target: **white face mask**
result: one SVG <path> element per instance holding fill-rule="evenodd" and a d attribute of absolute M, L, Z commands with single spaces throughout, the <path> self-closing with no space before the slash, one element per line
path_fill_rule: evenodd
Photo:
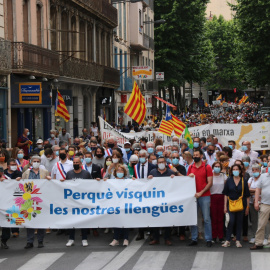
<path fill-rule="evenodd" d="M 34 169 L 38 169 L 40 167 L 40 163 L 36 162 L 33 162 L 33 167 Z"/>
<path fill-rule="evenodd" d="M 157 160 L 152 160 L 152 164 L 155 165 L 157 164 Z"/>
<path fill-rule="evenodd" d="M 56 136 L 53 134 L 51 134 L 51 138 L 54 138 Z"/>
<path fill-rule="evenodd" d="M 16 171 L 17 170 L 17 166 L 10 166 L 10 170 L 12 171 Z"/>
<path fill-rule="evenodd" d="M 165 164 L 164 163 L 160 163 L 159 165 L 158 163 L 158 167 L 160 170 L 164 170 L 165 168 Z"/>
<path fill-rule="evenodd" d="M 52 159 L 52 157 L 47 158 L 48 161 L 51 161 Z"/>
<path fill-rule="evenodd" d="M 112 161 L 114 163 L 118 163 L 119 161 L 119 159 L 117 158 L 113 158 Z"/>
<path fill-rule="evenodd" d="M 68 146 L 66 146 L 65 149 L 68 150 Z"/>
<path fill-rule="evenodd" d="M 40 150 L 43 146 L 41 145 L 37 145 L 37 146 Z"/>

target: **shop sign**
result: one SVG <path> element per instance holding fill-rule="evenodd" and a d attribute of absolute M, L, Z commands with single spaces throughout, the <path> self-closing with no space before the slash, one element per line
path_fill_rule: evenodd
<path fill-rule="evenodd" d="M 151 67 L 149 66 L 133 66 L 132 69 L 132 75 L 134 79 L 139 80 L 153 80 L 153 71 Z"/>
<path fill-rule="evenodd" d="M 164 81 L 164 72 L 156 72 L 156 80 L 159 81 Z"/>
<path fill-rule="evenodd" d="M 19 86 L 19 103 L 22 104 L 42 104 L 42 83 L 20 83 Z"/>

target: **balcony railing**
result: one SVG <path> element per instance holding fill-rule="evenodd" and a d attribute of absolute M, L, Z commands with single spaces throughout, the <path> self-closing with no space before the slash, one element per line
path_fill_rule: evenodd
<path fill-rule="evenodd" d="M 10 41 L 4 40 L 5 39 L 0 39 L 0 69 L 1 73 L 10 73 L 11 71 L 11 45 Z"/>
<path fill-rule="evenodd" d="M 60 75 L 66 77 L 79 79 L 103 83 L 106 85 L 113 87 L 115 86 L 119 86 L 120 78 L 119 71 L 115 69 L 101 65 L 76 58 L 66 56 L 62 56 L 61 59 L 60 71 Z"/>
<path fill-rule="evenodd" d="M 108 21 L 108 23 L 114 27 L 116 27 L 118 23 L 117 13 L 117 9 L 110 4 L 108 0 L 74 0 L 72 1 L 82 6 L 84 6 L 90 8 L 91 12 L 93 12 L 96 16 L 101 17 L 106 20 Z"/>
<path fill-rule="evenodd" d="M 48 74 L 56 76 L 59 76 L 59 54 L 56 52 L 34 45 L 22 42 L 12 42 L 11 45 L 12 69 L 19 72 L 44 75 Z"/>

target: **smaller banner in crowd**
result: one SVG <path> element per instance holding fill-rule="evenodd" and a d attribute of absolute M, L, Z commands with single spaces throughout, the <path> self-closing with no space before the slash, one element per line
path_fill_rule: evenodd
<path fill-rule="evenodd" d="M 91 228 L 130 227 L 128 228 L 167 226 L 184 226 L 197 224 L 197 214 L 195 194 L 195 178 L 185 177 L 164 177 L 162 178 L 154 178 L 150 180 L 135 180 L 129 179 L 123 180 L 113 179 L 105 181 L 87 180 L 69 180 L 62 182 L 55 180 L 23 180 L 19 181 L 11 180 L 5 180 L 0 183 L 0 196 L 1 200 L 0 217 L 0 227 L 52 228 Z"/>
<path fill-rule="evenodd" d="M 236 141 L 236 148 L 239 150 L 243 141 L 250 141 L 252 146 L 252 150 L 270 150 L 270 122 L 264 122 L 262 123 L 233 124 L 209 124 L 195 127 L 187 128 L 192 136 L 203 137 L 207 137 L 211 134 L 217 137 L 219 141 L 223 146 L 227 146 L 230 139 Z M 146 137 L 150 141 L 154 141 L 155 138 L 160 138 L 163 140 L 165 149 L 171 145 L 171 137 L 165 135 L 159 132 L 155 131 L 144 131 L 136 133 L 122 133 L 117 131 L 110 125 L 99 116 L 100 122 L 100 128 L 102 136 L 102 140 L 107 139 L 111 136 L 116 136 L 119 145 L 123 145 L 125 141 L 127 141 L 130 139 L 136 139 L 137 142 L 141 137 Z M 181 138 L 184 138 L 184 134 L 182 134 Z M 175 134 L 173 132 L 172 136 Z"/>

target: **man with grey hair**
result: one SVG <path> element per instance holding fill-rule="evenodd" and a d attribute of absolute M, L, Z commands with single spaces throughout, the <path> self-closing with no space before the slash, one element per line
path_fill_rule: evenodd
<path fill-rule="evenodd" d="M 251 142 L 249 141 L 243 141 L 242 144 L 242 148 L 241 146 L 242 152 L 242 156 L 246 155 L 250 157 L 251 163 L 252 164 L 256 163 L 258 161 L 259 163 L 258 158 L 258 152 L 251 150 Z"/>
<path fill-rule="evenodd" d="M 48 171 L 46 170 L 41 169 L 40 166 L 41 158 L 38 156 L 33 156 L 31 159 L 32 168 L 24 172 L 22 176 L 22 179 L 31 179 L 35 180 L 40 179 L 46 179 L 50 180 L 51 178 Z M 27 243 L 24 249 L 28 249 L 33 248 L 34 236 L 35 229 L 29 229 L 28 227 L 27 232 Z M 45 229 L 39 229 L 37 230 L 38 248 L 40 248 L 44 247 L 43 242 L 44 237 L 45 233 Z"/>
<path fill-rule="evenodd" d="M 56 138 L 56 130 L 50 130 L 50 138 L 48 138 L 49 143 L 54 146 L 54 145 L 58 145 L 59 144 L 59 140 L 60 139 Z"/>
<path fill-rule="evenodd" d="M 146 145 L 146 149 L 149 155 L 155 153 L 155 146 L 154 142 L 147 142 Z"/>
<path fill-rule="evenodd" d="M 108 149 L 106 149 L 105 154 L 105 158 L 112 155 L 112 152 L 114 148 L 118 148 L 117 142 L 117 138 L 114 136 L 112 136 L 107 139 L 107 143 Z M 124 163 L 128 164 L 127 154 L 125 150 L 123 148 L 119 147 L 120 148 L 123 155 L 123 159 Z"/>
<path fill-rule="evenodd" d="M 173 136 L 172 139 L 172 145 L 180 145 L 179 140 L 180 139 L 176 136 Z"/>
<path fill-rule="evenodd" d="M 187 151 L 191 153 L 193 156 L 193 150 L 190 148 L 189 147 L 188 141 L 185 139 L 181 139 L 180 144 L 180 148 L 181 146 L 180 151 L 181 156 L 182 154 L 183 153 Z"/>
<path fill-rule="evenodd" d="M 157 156 L 162 156 L 164 151 L 164 149 L 162 145 L 158 145 L 157 147 L 156 145 L 156 152 Z"/>

